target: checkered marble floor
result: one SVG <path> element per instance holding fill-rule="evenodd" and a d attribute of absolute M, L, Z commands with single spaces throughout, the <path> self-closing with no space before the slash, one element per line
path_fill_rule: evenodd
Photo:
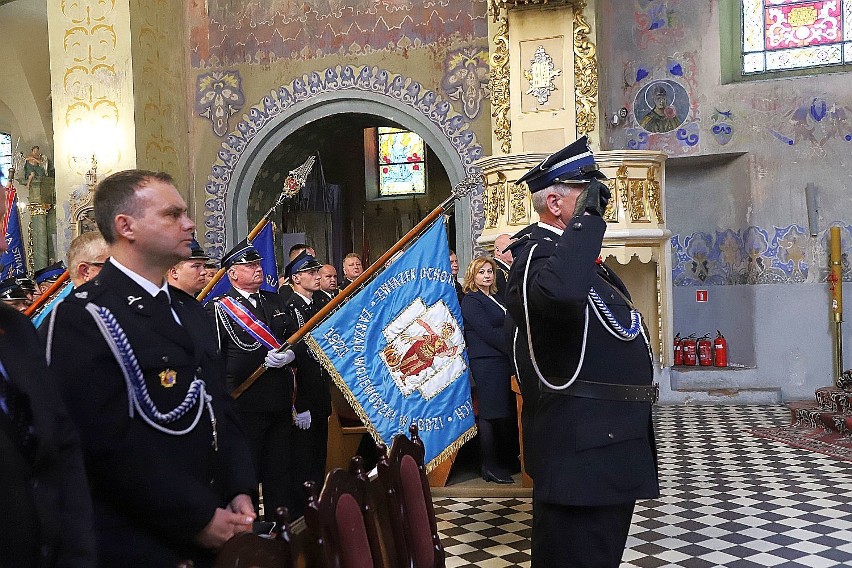
<path fill-rule="evenodd" d="M 788 425 L 791 416 L 785 406 L 663 406 L 656 408 L 655 419 L 659 450 L 661 498 L 638 502 L 621 568 L 650 568 L 667 567 L 700 568 L 722 567 L 729 568 L 825 568 L 852 566 L 852 464 L 750 435 L 747 430 L 755 427 Z M 448 567 L 471 566 L 494 568 L 529 565 L 529 541 L 531 533 L 531 498 L 459 498 L 443 497 L 434 499 Z"/>

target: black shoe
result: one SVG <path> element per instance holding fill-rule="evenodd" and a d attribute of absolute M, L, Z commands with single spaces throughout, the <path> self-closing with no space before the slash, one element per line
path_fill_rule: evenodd
<path fill-rule="evenodd" d="M 481 470 L 481 475 L 484 480 L 488 482 L 494 482 L 500 484 L 513 484 L 514 480 L 510 477 L 504 474 L 499 474 L 495 473 L 489 469 L 483 467 Z"/>

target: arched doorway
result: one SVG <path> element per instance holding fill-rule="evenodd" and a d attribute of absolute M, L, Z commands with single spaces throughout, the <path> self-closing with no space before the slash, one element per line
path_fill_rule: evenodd
<path fill-rule="evenodd" d="M 339 66 L 310 73 L 272 92 L 248 110 L 233 132 L 226 136 L 205 186 L 205 236 L 208 252 L 217 256 L 248 232 L 247 208 L 252 187 L 267 157 L 286 139 L 307 125 L 336 114 L 358 114 L 382 117 L 421 136 L 445 171 L 449 182 L 452 186 L 477 169 L 474 163 L 483 153 L 467 118 L 454 111 L 451 104 L 413 79 L 374 67 Z M 475 240 L 482 228 L 481 189 L 468 200 L 461 200 L 456 207 L 456 240 L 460 259 L 470 258 Z"/>
<path fill-rule="evenodd" d="M 402 127 L 384 116 L 346 112 L 327 116 L 302 126 L 280 142 L 262 162 L 251 184 L 245 208 L 248 227 L 254 226 L 276 201 L 287 173 L 303 163 L 310 155 L 318 158 L 299 198 L 285 200 L 271 217 L 279 231 L 277 252 L 279 267 L 286 264 L 285 254 L 291 244 L 306 242 L 314 248 L 319 259 L 340 267 L 343 256 L 352 251 L 360 254 L 366 263 L 372 263 L 450 194 L 451 186 L 447 172 L 428 144 L 425 149 L 425 166 L 428 191 L 423 195 L 409 195 L 392 198 L 381 198 L 376 193 L 378 150 L 376 142 L 379 127 Z M 450 217 L 450 247 L 456 247 L 456 219 Z"/>

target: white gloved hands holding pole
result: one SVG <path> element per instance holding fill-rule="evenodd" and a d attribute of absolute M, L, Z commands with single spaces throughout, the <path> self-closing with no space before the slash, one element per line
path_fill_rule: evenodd
<path fill-rule="evenodd" d="M 292 362 L 295 358 L 294 352 L 290 349 L 286 349 L 285 351 L 280 352 L 276 350 L 270 350 L 265 357 L 264 366 L 268 368 L 280 368 Z"/>
<path fill-rule="evenodd" d="M 303 430 L 310 428 L 311 422 L 311 414 L 309 410 L 304 412 L 298 413 L 296 414 L 294 422 L 297 427 Z"/>

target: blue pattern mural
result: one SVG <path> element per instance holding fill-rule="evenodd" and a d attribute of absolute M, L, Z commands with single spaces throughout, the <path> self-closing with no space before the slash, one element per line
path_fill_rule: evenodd
<path fill-rule="evenodd" d="M 690 235 L 676 235 L 672 237 L 673 284 L 679 286 L 777 284 L 814 282 L 824 282 L 828 274 L 829 230 L 824 231 L 812 239 L 805 228 L 794 224 L 786 227 L 774 227 L 769 231 L 753 225 L 742 230 L 729 229 L 710 233 L 697 232 Z M 843 281 L 852 281 L 852 272 L 848 263 L 849 251 L 852 246 L 852 225 L 839 225 L 841 230 Z"/>

